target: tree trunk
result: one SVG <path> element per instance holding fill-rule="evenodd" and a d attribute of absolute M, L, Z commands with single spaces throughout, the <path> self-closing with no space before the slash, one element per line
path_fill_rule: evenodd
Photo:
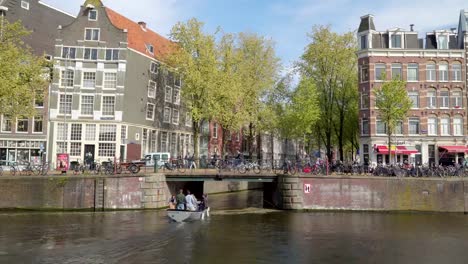
<path fill-rule="evenodd" d="M 389 160 L 389 164 L 393 163 L 391 161 L 391 133 L 389 133 L 388 136 L 388 150 Z"/>
<path fill-rule="evenodd" d="M 220 156 L 222 158 L 228 154 L 227 147 L 227 140 L 228 132 L 223 126 L 222 129 L 222 148 Z M 229 132 L 230 134 L 230 131 Z"/>
<path fill-rule="evenodd" d="M 271 164 L 273 169 L 274 167 L 274 158 L 275 160 L 274 155 L 274 139 L 273 134 L 270 134 L 271 146 Z"/>
<path fill-rule="evenodd" d="M 262 149 L 262 139 L 260 134 L 258 134 L 257 137 L 257 160 L 262 160 L 263 156 Z"/>
<path fill-rule="evenodd" d="M 199 122 L 193 121 L 193 133 L 194 151 L 194 158 L 197 165 L 199 168 L 199 139 L 200 129 Z"/>
<path fill-rule="evenodd" d="M 253 146 L 254 138 L 253 127 L 253 123 L 249 123 L 249 130 L 248 143 L 249 159 L 252 160 L 253 158 Z"/>

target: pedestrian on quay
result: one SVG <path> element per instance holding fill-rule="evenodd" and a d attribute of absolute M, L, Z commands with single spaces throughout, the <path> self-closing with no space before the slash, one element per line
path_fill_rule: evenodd
<path fill-rule="evenodd" d="M 179 192 L 180 193 L 176 196 L 177 210 L 185 210 L 185 198 L 186 198 L 184 194 L 183 193 L 183 189 L 180 189 Z"/>

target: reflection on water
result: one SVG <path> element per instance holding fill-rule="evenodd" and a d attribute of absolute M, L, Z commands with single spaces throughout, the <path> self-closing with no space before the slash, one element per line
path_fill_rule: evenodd
<path fill-rule="evenodd" d="M 280 212 L 272 210 L 254 209 L 245 199 L 262 203 L 257 194 L 240 193 L 233 195 L 210 196 L 211 207 L 218 205 L 221 210 L 214 213 L 208 221 L 178 224 L 169 222 L 164 211 L 93 213 L 32 213 L 0 214 L 0 263 L 224 263 L 431 263 L 468 263 L 468 216 L 455 214 L 392 214 L 370 213 L 305 213 Z M 241 197 L 241 202 L 232 202 L 236 196 Z M 246 207 L 235 207 L 244 203 Z"/>

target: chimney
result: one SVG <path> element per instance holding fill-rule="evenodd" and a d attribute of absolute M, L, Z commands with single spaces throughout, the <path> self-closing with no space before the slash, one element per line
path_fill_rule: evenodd
<path fill-rule="evenodd" d="M 410 24 L 410 31 L 413 32 L 414 30 L 414 24 Z"/>
<path fill-rule="evenodd" d="M 141 28 L 144 30 L 146 30 L 146 22 L 141 21 L 137 23 L 141 26 Z"/>

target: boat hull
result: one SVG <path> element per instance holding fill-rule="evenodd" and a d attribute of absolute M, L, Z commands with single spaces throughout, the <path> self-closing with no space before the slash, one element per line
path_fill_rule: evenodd
<path fill-rule="evenodd" d="M 167 210 L 168 217 L 175 221 L 176 222 L 185 222 L 203 220 L 207 217 L 209 217 L 209 208 L 206 209 L 202 211 L 191 211 L 175 210 L 171 209 Z"/>

